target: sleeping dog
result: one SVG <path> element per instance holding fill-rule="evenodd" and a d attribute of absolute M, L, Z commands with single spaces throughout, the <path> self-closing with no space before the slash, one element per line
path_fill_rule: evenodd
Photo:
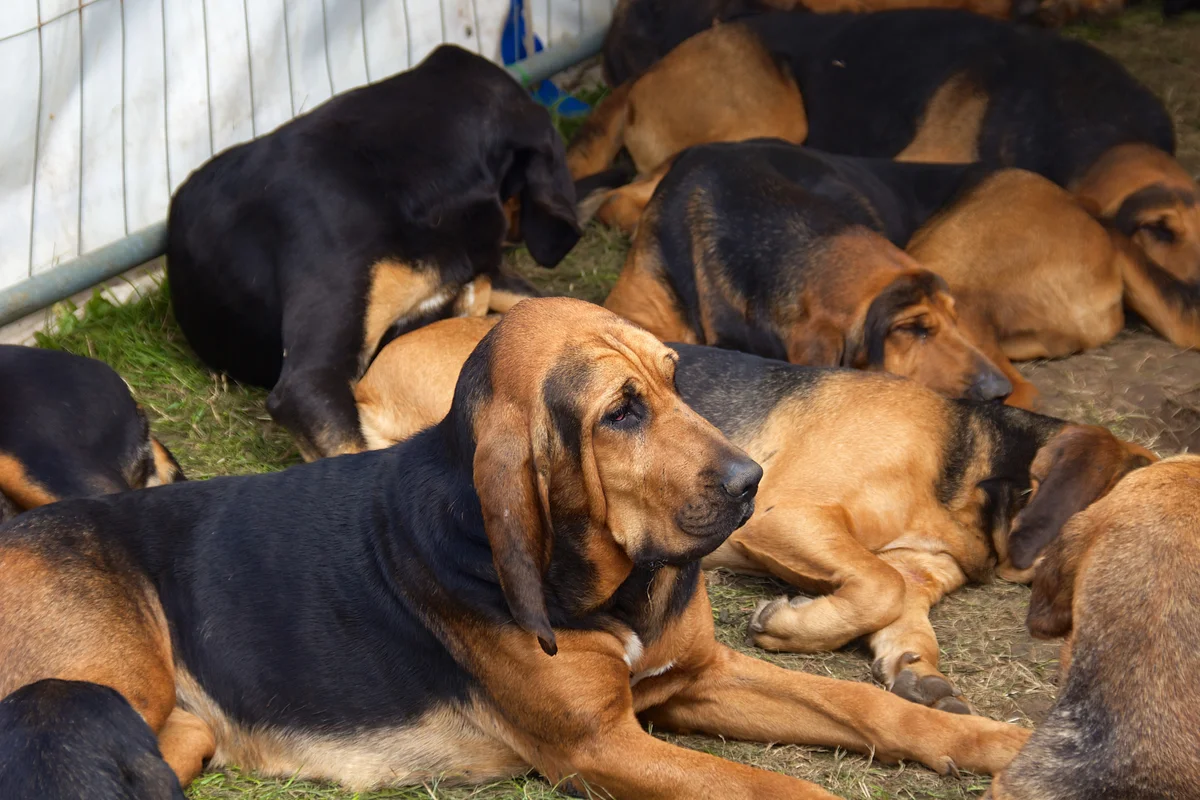
<path fill-rule="evenodd" d="M 107 494 L 182 480 L 184 476 L 171 453 L 152 436 L 144 414 L 121 377 L 103 362 L 52 350 L 0 344 L 0 447 L 0 522 L 35 507 L 65 499 Z"/>
<path fill-rule="evenodd" d="M 1200 494 L 1200 457 L 1188 455 L 1167 459 L 1124 479 L 1107 497 L 1070 519 L 1036 570 L 1028 618 L 1029 630 L 1039 638 L 1066 637 L 1061 652 L 1059 698 L 1020 755 L 993 785 L 989 796 L 995 800 L 1187 800 L 1195 797 L 1200 777 L 1200 726 L 1193 703 L 1200 680 L 1200 639 L 1195 632 L 1200 613 L 1200 520 L 1196 502 Z"/>
<path fill-rule="evenodd" d="M 960 167 L 908 169 L 885 164 L 872 171 L 859 164 L 837 163 L 775 141 L 697 147 L 684 153 L 659 185 L 638 229 L 625 265 L 604 306 L 640 325 L 663 340 L 710 344 L 811 366 L 840 366 L 882 370 L 909 377 L 947 395 L 985 400 L 1006 398 L 1014 387 L 959 324 L 956 304 L 945 281 L 916 262 L 888 240 L 903 241 L 919 222 L 970 178 Z"/>
<path fill-rule="evenodd" d="M 672 344 L 680 357 L 674 377 L 681 397 L 765 467 L 754 517 L 703 561 L 704 566 L 775 576 L 819 597 L 781 598 L 760 604 L 749 624 L 755 643 L 766 649 L 805 652 L 832 650 L 864 636 L 875 654 L 874 673 L 891 691 L 912 701 L 961 712 L 968 708 L 938 668 L 938 646 L 927 613 L 946 593 L 996 572 L 1009 579 L 1027 582 L 1031 564 L 1072 514 L 1104 496 L 1122 475 L 1157 458 L 1139 445 L 1121 442 L 1103 428 L 1075 424 L 996 404 L 946 400 L 910 381 L 846 370 L 804 368 L 718 348 Z M 446 388 L 493 320 L 447 320 L 391 342 L 362 381 L 373 390 L 361 403 L 365 437 L 383 447 L 442 419 L 451 404 Z M 426 364 L 424 380 L 414 383 L 396 366 L 411 360 Z"/>
<path fill-rule="evenodd" d="M 946 773 L 957 767 L 990 774 L 1003 768 L 1028 737 L 1018 726 L 921 707 L 874 687 L 786 670 L 718 644 L 699 562 L 751 516 L 763 469 L 684 403 L 675 389 L 676 355 L 648 333 L 594 305 L 557 297 L 519 302 L 471 353 L 456 384 L 451 411 L 442 423 L 390 449 L 328 459 L 267 475 L 217 479 L 46 507 L 0 527 L 0 693 L 43 678 L 68 677 L 118 689 L 157 734 L 162 756 L 186 785 L 208 758 L 269 774 L 332 780 L 357 789 L 438 781 L 480 783 L 535 770 L 573 790 L 632 800 L 719 797 L 830 800 L 834 796 L 809 783 L 667 743 L 643 729 L 696 731 L 745 740 L 839 746 L 887 760 L 914 760 Z"/>
<path fill-rule="evenodd" d="M 921 341 L 926 355 L 915 365 L 900 364 L 905 328 L 877 331 L 886 337 L 877 349 L 884 367 L 945 391 L 960 371 L 947 366 L 947 341 L 955 323 L 1012 384 L 1011 404 L 1031 408 L 1037 393 L 1008 360 L 1057 357 L 1104 344 L 1124 325 L 1122 277 L 1129 263 L 1127 255 L 1066 191 L 1032 172 L 975 165 L 922 164 L 833 155 L 774 139 L 697 146 L 682 153 L 658 185 L 619 281 L 605 305 L 666 339 L 714 344 L 813 365 L 856 364 L 852 346 L 831 342 L 870 338 L 875 323 L 897 325 L 905 314 L 887 316 L 874 306 L 892 287 L 871 299 L 884 280 L 881 266 L 903 260 L 896 248 L 905 248 L 916 264 L 943 279 L 955 305 Z M 626 211 L 651 178 L 603 195 Z"/>
<path fill-rule="evenodd" d="M 595 111 L 570 147 L 569 162 L 576 180 L 602 172 L 624 146 L 642 175 L 651 175 L 677 153 L 696 144 L 771 136 L 841 154 L 931 162 L 984 162 L 1032 170 L 1069 190 L 1129 251 L 1131 266 L 1124 276 L 1126 302 L 1171 342 L 1183 346 L 1200 346 L 1200 186 L 1176 160 L 1172 120 L 1160 101 L 1113 59 L 1088 45 L 1043 31 L 1023 29 L 963 12 L 926 10 L 857 15 L 765 14 L 714 27 L 687 40 L 640 78 L 615 90 Z"/>
<path fill-rule="evenodd" d="M 442 46 L 409 72 L 342 94 L 263 137 L 221 153 L 190 176 L 172 199 L 168 224 L 167 268 L 175 316 L 200 359 L 238 380 L 271 388 L 268 411 L 294 434 L 305 459 L 362 449 L 351 389 L 379 347 L 392 336 L 438 318 L 505 309 L 515 298 L 492 296 L 492 282 L 511 279 L 499 273 L 501 250 L 508 228 L 504 201 L 519 198 L 519 228 L 535 261 L 553 267 L 578 240 L 573 188 L 564 164 L 562 143 L 547 114 L 501 67 L 457 47 Z"/>

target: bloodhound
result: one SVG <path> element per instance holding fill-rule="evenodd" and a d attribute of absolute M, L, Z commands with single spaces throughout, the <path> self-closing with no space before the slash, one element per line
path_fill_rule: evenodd
<path fill-rule="evenodd" d="M 1104 344 L 1124 324 L 1122 276 L 1129 264 L 1127 248 L 1115 246 L 1107 231 L 1064 190 L 1034 172 L 972 165 L 917 164 L 828 154 L 773 139 L 696 146 L 680 156 L 667 173 L 607 306 L 666 339 L 733 345 L 763 355 L 813 364 L 838 363 L 824 352 L 814 359 L 814 341 L 846 360 L 853 348 L 825 343 L 870 333 L 871 300 L 903 246 L 918 264 L 946 281 L 960 327 L 1013 386 L 1009 404 L 1032 408 L 1038 393 L 1009 361 L 1064 356 Z M 903 328 L 889 337 L 882 353 L 889 371 L 920 378 L 921 372 L 895 365 Z M 779 345 L 746 344 L 737 329 L 776 329 Z M 615 191 L 621 213 L 635 202 L 627 194 L 645 181 Z M 932 350 L 925 356 L 935 376 L 952 374 Z M 755 243 L 748 251 L 737 239 L 744 231 Z M 937 334 L 924 340 L 927 346 L 939 344 Z"/>
<path fill-rule="evenodd" d="M 660 59 L 685 40 L 717 23 L 756 13 L 775 11 L 809 11 L 817 13 L 855 12 L 860 13 L 923 8 L 958 9 L 995 18 L 1037 22 L 1046 25 L 1058 25 L 1079 17 L 1104 16 L 1119 12 L 1124 6 L 1124 0 L 618 0 L 602 49 L 604 78 L 613 87 L 638 78 Z M 1163 13 L 1181 13 L 1187 0 L 1166 0 Z"/>
<path fill-rule="evenodd" d="M 1195 632 L 1200 613 L 1200 458 L 1192 455 L 1172 457 L 1126 478 L 1105 498 L 1071 519 L 1036 569 L 1027 626 L 1039 638 L 1067 637 L 1061 650 L 1059 699 L 1024 749 L 991 788 L 992 800 L 1192 800 L 1200 783 L 1200 704 L 1194 703 L 1200 683 L 1200 639 Z"/>
<path fill-rule="evenodd" d="M 18 689 L 0 703 L 0 797 L 13 800 L 186 800 L 176 776 L 163 760 L 154 733 L 121 695 L 109 687 L 86 682 L 45 679 Z"/>
<path fill-rule="evenodd" d="M 444 45 L 407 73 L 345 93 L 256 140 L 224 151 L 192 174 L 173 197 L 168 222 L 167 268 L 175 315 L 190 344 L 205 363 L 241 381 L 272 388 L 266 404 L 272 416 L 294 434 L 306 459 L 362 449 L 351 388 L 382 343 L 399 333 L 438 318 L 503 310 L 515 301 L 510 291 L 493 292 L 493 284 L 516 280 L 500 272 L 501 249 L 508 230 L 505 200 L 519 199 L 519 228 L 535 261 L 553 267 L 579 239 L 573 188 L 565 166 L 563 145 L 548 115 L 503 69 L 458 47 Z"/>
<path fill-rule="evenodd" d="M 755 515 L 701 563 L 704 567 L 775 576 L 820 597 L 763 601 L 749 624 L 755 643 L 767 649 L 800 652 L 832 650 L 864 636 L 874 653 L 874 675 L 893 692 L 909 700 L 947 710 L 968 710 L 949 681 L 938 670 L 938 646 L 927 611 L 949 592 L 997 572 L 1008 580 L 1029 581 L 1031 565 L 1070 515 L 1102 497 L 1122 475 L 1157 458 L 1139 445 L 1122 442 L 1104 428 L 1074 424 L 993 403 L 947 400 L 909 381 L 841 369 L 804 368 L 718 348 L 672 344 L 679 356 L 674 378 L 682 399 L 764 466 Z M 379 392 L 393 395 L 387 406 L 370 400 L 377 439 L 429 426 L 451 407 L 444 379 L 410 382 L 388 362 L 386 348 L 367 375 Z M 494 321 L 449 320 L 389 344 L 443 376 L 456 376 L 475 342 Z"/>
<path fill-rule="evenodd" d="M 696 144 L 771 136 L 841 154 L 933 162 L 986 162 L 1033 170 L 1067 189 L 1110 229 L 1115 240 L 1132 254 L 1124 279 L 1127 304 L 1176 345 L 1200 346 L 1200 187 L 1174 158 L 1175 140 L 1171 119 L 1160 101 L 1113 59 L 1084 43 L 958 11 L 921 10 L 864 15 L 776 13 L 746 17 L 692 36 L 637 80 L 621 85 L 598 106 L 571 146 L 567 159 L 576 180 L 602 172 L 624 146 L 640 174 L 651 176 L 679 152 Z"/>
<path fill-rule="evenodd" d="M 879 369 L 911 378 L 949 396 L 986 400 L 1006 398 L 1014 386 L 959 323 L 957 307 L 946 282 L 888 241 L 904 241 L 913 228 L 972 177 L 965 168 L 836 162 L 780 141 L 706 145 L 683 153 L 658 187 L 638 229 L 625 266 L 604 305 L 664 340 L 715 345 L 805 365 Z"/>
<path fill-rule="evenodd" d="M 920 762 L 940 771 L 998 772 L 1024 744 L 1028 732 L 1013 725 L 921 707 L 875 687 L 789 671 L 718 644 L 699 562 L 751 516 L 762 469 L 675 393 L 676 354 L 647 333 L 594 305 L 556 297 L 523 301 L 506 314 L 466 360 L 446 419 L 395 447 L 307 464 L 273 474 L 190 483 L 37 509 L 0 528 L 0 693 L 43 678 L 84 680 L 118 689 L 157 733 L 162 756 L 186 785 L 208 757 L 265 773 L 331 780 L 356 788 L 438 781 L 485 782 L 535 769 L 556 783 L 617 798 L 834 798 L 813 784 L 668 744 L 642 729 L 701 731 L 736 739 L 827 745 Z"/>
<path fill-rule="evenodd" d="M 0 444 L 0 523 L 35 507 L 65 499 L 101 495 L 183 480 L 182 472 L 170 452 L 151 435 L 145 415 L 121 377 L 103 362 L 58 351 L 0 344 Z"/>

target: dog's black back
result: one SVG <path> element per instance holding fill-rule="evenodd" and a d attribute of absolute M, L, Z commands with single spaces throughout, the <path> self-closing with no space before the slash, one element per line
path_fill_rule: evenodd
<path fill-rule="evenodd" d="M 521 229 L 533 257 L 546 265 L 557 263 L 578 238 L 578 229 L 547 212 L 547 204 L 574 205 L 568 173 L 554 174 L 555 159 L 562 164 L 562 148 L 546 114 L 503 69 L 460 48 L 442 45 L 415 69 L 335 97 L 266 136 L 224 151 L 194 173 L 179 189 L 170 205 L 168 271 L 175 314 L 190 344 L 205 362 L 243 381 L 270 387 L 280 375 L 286 341 L 309 327 L 328 329 L 320 345 L 324 359 L 350 380 L 357 376 L 369 265 L 385 258 L 434 270 L 443 284 L 498 270 L 507 221 L 500 204 L 504 198 L 521 194 Z"/>
<path fill-rule="evenodd" d="M 20 688 L 0 702 L 0 796 L 7 800 L 184 800 L 175 772 L 163 761 L 154 733 L 121 695 L 110 688 L 91 683 L 46 679 Z"/>
<path fill-rule="evenodd" d="M 810 123 L 807 145 L 848 155 L 894 157 L 912 140 L 927 103 L 939 87 L 957 75 L 968 77 L 988 98 L 979 145 L 979 159 L 1035 171 L 1062 185 L 1076 179 L 1105 151 L 1122 143 L 1145 142 L 1173 154 L 1175 145 L 1172 121 L 1159 100 L 1112 58 L 1090 46 L 1046 31 L 1015 26 L 966 12 L 938 10 L 902 10 L 863 15 L 774 13 L 744 19 L 772 53 L 788 61 L 801 89 Z"/>

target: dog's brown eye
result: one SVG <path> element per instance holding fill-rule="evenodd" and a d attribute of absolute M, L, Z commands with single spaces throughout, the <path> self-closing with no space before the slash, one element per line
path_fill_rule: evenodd
<path fill-rule="evenodd" d="M 618 408 L 605 415 L 604 422 L 611 427 L 623 429 L 636 425 L 641 417 L 641 406 L 635 398 L 628 398 Z"/>
<path fill-rule="evenodd" d="M 919 322 L 911 322 L 897 326 L 896 330 L 902 331 L 921 339 L 927 338 L 931 334 L 931 329 L 927 326 Z"/>

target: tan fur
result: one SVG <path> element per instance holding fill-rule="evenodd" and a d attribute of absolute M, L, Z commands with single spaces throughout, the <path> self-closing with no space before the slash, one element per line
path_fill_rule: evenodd
<path fill-rule="evenodd" d="M 364 323 L 363 345 L 360 356 L 361 366 L 365 369 L 387 330 L 394 324 L 454 298 L 453 316 L 481 316 L 487 313 L 490 297 L 490 278 L 482 275 L 462 286 L 440 284 L 436 270 L 384 259 L 372 265 Z"/>
<path fill-rule="evenodd" d="M 1001 367 L 1014 386 L 1013 404 L 1030 408 L 1038 394 L 1009 361 L 1059 357 L 1100 346 L 1123 327 L 1123 254 L 1114 246 L 1107 232 L 1065 191 L 1040 175 L 1012 168 L 988 177 L 958 202 L 931 218 L 911 239 L 906 251 L 925 267 L 944 277 L 956 299 L 961 321 L 990 359 Z"/>
<path fill-rule="evenodd" d="M 1183 800 L 1194 796 L 1200 777 L 1196 732 L 1200 725 L 1195 699 L 1200 673 L 1194 626 L 1200 607 L 1196 576 L 1200 567 L 1200 521 L 1195 508 L 1200 491 L 1200 457 L 1183 454 L 1127 475 L 1108 496 L 1072 518 L 1037 570 L 1028 620 L 1034 636 L 1066 636 L 1060 661 L 1060 697 L 1043 724 L 1008 770 L 994 782 L 990 796 L 995 800 L 1085 800 L 1092 786 L 1103 785 L 1111 797 L 1130 796 Z"/>
<path fill-rule="evenodd" d="M 808 127 L 803 102 L 794 79 L 779 67 L 748 30 L 738 24 L 719 24 L 688 39 L 664 57 L 629 87 L 621 87 L 596 109 L 596 124 L 587 123 L 569 149 L 567 161 L 576 180 L 603 170 L 623 145 L 629 152 L 639 172 L 648 175 L 685 148 L 700 143 L 772 136 L 799 143 L 806 139 Z"/>
<path fill-rule="evenodd" d="M 157 734 L 163 756 L 184 784 L 192 780 L 211 751 L 211 736 L 185 714 L 176 713 L 171 645 L 166 620 L 152 586 L 145 580 L 125 581 L 80 568 L 51 562 L 16 544 L 0 546 L 0 697 L 22 686 L 46 678 L 86 681 L 110 687 L 121 693 Z M 90 545 L 86 534 L 79 548 L 85 559 Z"/>
<path fill-rule="evenodd" d="M 218 743 L 212 761 L 213 765 L 233 765 L 265 776 L 290 777 L 301 773 L 310 779 L 336 781 L 352 791 L 366 791 L 387 786 L 478 783 L 512 777 L 528 771 L 528 764 L 498 741 L 490 730 L 480 727 L 475 720 L 487 714 L 480 709 L 443 707 L 427 713 L 410 725 L 340 735 L 305 732 L 259 726 L 247 727 L 230 718 L 205 691 L 191 674 L 181 668 L 176 679 L 180 702 L 214 731 Z"/>
<path fill-rule="evenodd" d="M 850 365 L 864 369 L 868 364 L 848 361 L 848 343 L 860 337 L 872 301 L 895 280 L 920 273 L 922 266 L 875 232 L 857 226 L 830 238 L 820 251 L 812 254 L 804 285 L 795 291 L 770 298 L 771 324 L 786 347 L 789 362 L 814 366 Z M 688 226 L 696 261 L 694 274 L 700 306 L 692 311 L 699 319 L 701 329 L 699 337 L 683 316 L 682 301 L 669 290 L 658 252 L 659 225 L 655 206 L 649 207 L 618 279 L 604 307 L 641 325 L 664 341 L 713 344 L 717 341 L 713 316 L 722 305 L 746 316 L 751 301 L 723 278 L 724 270 L 710 260 L 716 251 L 710 240 L 712 210 L 704 193 L 697 192 L 689 204 Z M 950 397 L 963 396 L 981 371 L 995 369 L 968 331 L 959 326 L 955 299 L 940 291 L 927 301 L 905 309 L 887 339 L 883 370 L 910 378 Z M 924 337 L 909 336 L 903 324 L 918 320 L 930 332 Z"/>
<path fill-rule="evenodd" d="M 20 512 L 56 501 L 58 498 L 27 475 L 22 462 L 10 455 L 0 452 L 0 493 L 9 499 Z"/>
<path fill-rule="evenodd" d="M 894 159 L 898 161 L 941 163 L 970 163 L 978 159 L 978 139 L 988 104 L 987 93 L 967 76 L 960 74 L 949 79 L 937 89 L 927 104 L 912 140 Z"/>
<path fill-rule="evenodd" d="M 354 391 L 363 435 L 369 450 L 388 447 L 441 420 L 450 409 L 455 384 L 463 363 L 479 341 L 498 322 L 498 317 L 480 317 L 437 321 L 395 339 L 382 349 Z M 428 390 L 417 394 L 407 391 L 413 384 Z"/>
<path fill-rule="evenodd" d="M 1139 227 L 1127 238 L 1122 232 L 1112 231 L 1118 245 L 1130 249 L 1124 274 L 1128 304 L 1161 334 L 1177 345 L 1185 347 L 1200 347 L 1200 313 L 1167 293 L 1149 277 L 1146 261 L 1164 270 L 1168 275 L 1193 287 L 1200 283 L 1200 186 L 1172 156 L 1148 145 L 1130 144 L 1116 147 L 1105 153 L 1071 189 L 1083 204 L 1103 220 L 1114 221 L 1125 202 L 1143 192 L 1155 191 L 1175 197 L 1143 208 L 1133 221 Z M 1162 241 L 1152 229 L 1159 225 L 1172 233 L 1173 241 Z"/>

